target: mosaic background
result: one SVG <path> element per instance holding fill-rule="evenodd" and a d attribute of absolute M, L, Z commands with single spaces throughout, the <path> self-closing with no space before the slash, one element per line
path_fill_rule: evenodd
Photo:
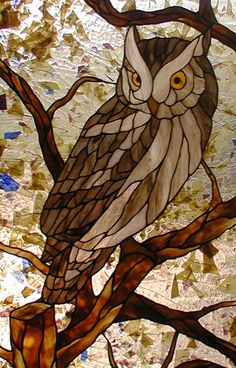
<path fill-rule="evenodd" d="M 125 30 L 111 26 L 97 15 L 81 0 L 49 1 L 16 0 L 0 2 L 0 57 L 8 62 L 13 69 L 27 80 L 45 107 L 64 95 L 77 78 L 86 74 L 116 81 L 122 61 Z M 0 79 L 0 156 L 0 241 L 28 250 L 40 256 L 44 243 L 44 237 L 39 228 L 39 218 L 42 207 L 52 184 L 52 180 L 43 161 L 33 120 L 16 95 L 4 82 Z M 138 291 L 154 300 L 176 309 L 193 310 L 224 300 L 234 300 L 236 293 L 236 241 L 235 230 L 231 229 L 212 242 L 208 255 L 198 250 L 183 258 L 166 262 L 149 274 L 139 287 Z M 236 194 L 236 92 L 236 53 L 214 39 L 209 54 L 219 85 L 219 103 L 214 118 L 213 131 L 204 157 L 217 178 L 223 199 L 229 199 Z M 105 332 L 112 345 L 115 358 L 119 367 L 160 368 L 174 334 L 171 328 L 142 320 L 114 325 Z M 28 261 L 0 252 L 0 345 L 10 349 L 8 318 L 10 311 L 17 307 L 39 299 L 44 278 Z M 63 158 L 67 157 L 85 122 L 114 92 L 114 86 L 87 83 L 80 88 L 71 102 L 56 112 L 53 122 L 55 138 Z M 200 215 L 208 206 L 211 194 L 209 180 L 201 166 L 158 221 L 137 236 L 139 240 L 181 227 Z M 206 358 L 230 368 L 231 366 L 220 353 L 182 335 L 178 339 L 176 352 L 172 367 L 189 358 Z M 216 311 L 203 319 L 203 325 L 220 337 L 236 343 L 236 307 Z M 69 367 L 109 367 L 106 339 L 102 336 Z M 199 33 L 184 24 L 172 23 L 138 28 L 143 37 L 150 38 L 156 36 L 192 38 Z M 218 20 L 236 33 L 236 0 L 219 0 L 212 3 Z M 128 1 L 113 0 L 112 4 L 120 11 L 136 7 L 145 10 L 155 10 L 172 5 L 183 5 L 183 1 L 136 0 Z M 94 286 L 97 291 L 114 269 L 119 248 L 109 264 L 94 277 Z M 57 324 L 59 329 L 64 328 L 68 322 L 70 305 L 57 307 Z M 198 1 L 184 1 L 184 6 L 192 10 L 198 10 Z M 9 367 L 2 359 L 0 367 Z M 6 18 L 5 13 L 8 6 L 11 11 Z"/>

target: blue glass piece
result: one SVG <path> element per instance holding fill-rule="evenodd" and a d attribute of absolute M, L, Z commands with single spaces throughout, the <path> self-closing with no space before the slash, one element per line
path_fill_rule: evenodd
<path fill-rule="evenodd" d="M 0 189 L 2 189 L 6 192 L 17 191 L 19 189 L 20 185 L 19 183 L 14 180 L 11 176 L 6 173 L 2 173 L 1 175 L 0 173 Z"/>
<path fill-rule="evenodd" d="M 88 350 L 87 349 L 85 350 L 81 353 L 81 360 L 85 362 L 86 362 L 86 361 L 88 358 Z"/>
<path fill-rule="evenodd" d="M 231 140 L 233 141 L 232 142 L 235 147 L 236 145 L 236 138 Z"/>
<path fill-rule="evenodd" d="M 24 283 L 25 279 L 25 278 L 22 272 L 20 271 L 14 271 L 12 274 L 16 279 L 18 282 L 23 283 Z"/>
<path fill-rule="evenodd" d="M 5 132 L 4 135 L 4 139 L 14 139 L 18 137 L 18 136 L 22 134 L 22 132 L 20 131 L 15 131 L 11 132 Z"/>
<path fill-rule="evenodd" d="M 54 90 L 52 88 L 48 88 L 46 94 L 49 95 L 54 95 Z"/>
<path fill-rule="evenodd" d="M 27 261 L 29 260 L 23 259 L 22 258 L 22 262 L 23 270 L 24 270 L 30 267 L 31 266 L 31 262 Z"/>

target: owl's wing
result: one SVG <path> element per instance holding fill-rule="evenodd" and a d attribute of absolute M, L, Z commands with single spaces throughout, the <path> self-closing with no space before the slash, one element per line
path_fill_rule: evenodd
<path fill-rule="evenodd" d="M 52 190 L 44 206 L 41 218 L 41 228 L 45 235 L 70 242 L 80 239 L 99 218 L 110 205 L 116 196 L 123 184 L 134 168 L 148 150 L 157 129 L 157 123 L 152 122 L 149 114 L 128 108 L 115 97 L 109 101 L 92 117 L 88 121 L 82 133 L 65 165 L 64 169 Z"/>
<path fill-rule="evenodd" d="M 147 152 L 137 164 L 122 185 L 112 202 L 106 210 L 87 233 L 78 241 L 74 244 L 80 249 L 94 251 L 119 244 L 124 239 L 138 232 L 151 223 L 156 219 L 176 195 L 189 177 L 197 168 L 200 163 L 202 156 L 201 142 L 202 138 L 201 132 L 196 119 L 192 112 L 188 111 L 184 115 L 170 119 L 160 119 L 157 132 Z"/>

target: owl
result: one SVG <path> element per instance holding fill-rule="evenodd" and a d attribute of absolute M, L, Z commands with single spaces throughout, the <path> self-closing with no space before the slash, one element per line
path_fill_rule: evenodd
<path fill-rule="evenodd" d="M 203 151 L 208 141 L 212 126 L 212 117 L 217 106 L 218 90 L 216 79 L 207 55 L 210 44 L 210 31 L 202 34 L 191 41 L 174 38 L 164 38 L 140 39 L 136 27 L 129 27 L 125 38 L 123 62 L 116 85 L 116 92 L 86 123 L 57 181 L 52 189 L 44 206 L 41 218 L 41 228 L 47 239 L 42 258 L 44 262 L 49 262 L 49 272 L 43 289 L 42 298 L 47 303 L 62 303 L 71 301 L 90 277 L 102 268 L 117 245 L 127 238 L 137 233 L 156 220 L 198 167 L 202 159 Z"/>

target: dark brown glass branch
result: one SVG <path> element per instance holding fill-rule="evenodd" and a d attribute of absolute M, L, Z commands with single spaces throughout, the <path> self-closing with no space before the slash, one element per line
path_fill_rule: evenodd
<path fill-rule="evenodd" d="M 104 289 L 97 299 L 93 308 L 89 314 L 85 319 L 61 332 L 58 337 L 58 346 L 59 350 L 58 357 L 61 365 L 64 358 L 69 359 L 68 363 L 75 358 L 80 351 L 78 350 L 80 345 L 76 345 L 76 341 L 91 338 L 93 342 L 101 331 L 97 328 L 102 322 L 105 327 L 103 331 L 111 324 L 115 321 L 142 318 L 147 318 L 157 322 L 167 324 L 175 328 L 177 332 L 185 334 L 217 349 L 236 362 L 236 347 L 224 341 L 217 338 L 202 327 L 196 320 L 205 313 L 200 310 L 199 315 L 187 314 L 180 312 L 177 323 L 173 321 L 176 312 L 163 306 L 164 313 L 158 315 L 158 320 L 152 319 L 155 313 L 148 316 L 144 309 L 150 310 L 149 305 L 144 308 L 135 309 L 135 305 L 142 305 L 132 302 L 138 300 L 134 292 L 138 285 L 156 264 L 160 264 L 169 259 L 183 256 L 198 248 L 214 237 L 221 235 L 226 229 L 232 227 L 236 222 L 236 197 L 231 200 L 220 204 L 198 218 L 189 225 L 180 230 L 171 232 L 155 238 L 147 240 L 144 244 L 156 252 L 156 263 L 145 254 L 139 254 L 134 252 L 133 239 L 128 239 L 123 243 L 126 248 L 130 246 L 131 250 L 126 252 L 126 256 L 121 259 L 113 274 L 107 283 Z M 106 324 L 107 320 L 106 316 L 112 311 L 122 306 L 118 319 Z M 187 320 L 181 323 L 179 328 L 179 319 Z M 70 355 L 68 358 L 68 351 L 70 351 Z M 190 323 L 186 321 L 190 318 Z M 215 310 L 213 306 L 211 310 Z"/>
<path fill-rule="evenodd" d="M 210 361 L 202 360 L 196 359 L 198 360 L 188 361 L 184 362 L 174 368 L 227 368 L 223 366 Z"/>
<path fill-rule="evenodd" d="M 31 113 L 34 119 L 36 128 L 38 132 L 39 140 L 45 163 L 54 180 L 56 181 L 64 167 L 64 162 L 57 147 L 54 136 L 52 124 L 52 120 L 54 115 L 57 110 L 69 102 L 73 97 L 80 86 L 87 82 L 100 82 L 112 84 L 114 83 L 102 80 L 98 78 L 86 76 L 79 79 L 73 84 L 65 96 L 51 104 L 47 111 L 44 108 L 42 104 L 29 85 L 23 78 L 16 73 L 4 62 L 0 60 L 0 76 L 17 94 L 30 113 Z"/>
<path fill-rule="evenodd" d="M 203 327 L 198 321 L 198 312 L 185 312 L 172 309 L 157 303 L 141 295 L 133 293 L 127 300 L 115 322 L 144 318 L 157 323 L 168 325 L 174 328 L 176 332 L 180 333 L 202 342 L 206 345 L 216 349 L 223 354 L 231 359 L 236 365 L 236 346 L 216 336 Z"/>
<path fill-rule="evenodd" d="M 7 64 L 0 60 L 0 77 L 14 90 L 30 113 L 31 113 L 34 119 L 37 131 L 38 131 L 39 141 L 45 162 L 54 180 L 56 180 L 60 174 L 64 166 L 64 163 L 61 156 L 56 144 L 53 133 L 51 122 L 41 102 L 37 97 L 27 82 L 10 68 Z"/>
<path fill-rule="evenodd" d="M 162 24 L 160 23 L 175 21 L 183 23 L 192 27 L 201 32 L 205 32 L 210 26 L 212 30 L 212 37 L 216 39 L 236 51 L 236 37 L 235 33 L 226 27 L 218 23 L 210 4 L 210 1 L 205 0 L 200 2 L 199 11 L 194 12 L 179 6 L 174 6 L 159 10 L 154 11 L 132 10 L 121 13 L 114 8 L 109 0 L 101 0 L 97 1 L 91 0 L 85 0 L 85 2 L 93 8 L 95 12 L 111 24 L 118 27 L 126 27 L 134 25 L 139 25 Z"/>

